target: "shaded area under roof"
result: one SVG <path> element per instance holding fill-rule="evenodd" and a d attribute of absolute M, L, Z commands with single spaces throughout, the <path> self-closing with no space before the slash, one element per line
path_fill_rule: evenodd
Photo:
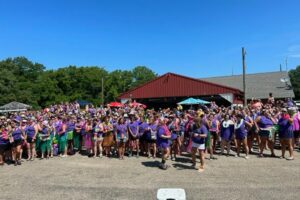
<path fill-rule="evenodd" d="M 246 98 L 248 99 L 255 98 L 264 99 L 268 98 L 269 93 L 272 93 L 275 98 L 286 98 L 290 97 L 294 98 L 295 96 L 289 80 L 285 83 L 281 82 L 280 78 L 285 78 L 289 77 L 287 71 L 271 72 L 251 74 L 246 74 Z M 234 75 L 232 76 L 213 77 L 209 78 L 203 78 L 199 79 L 214 83 L 225 85 L 231 87 L 236 88 L 242 91 L 243 89 L 243 75 Z"/>

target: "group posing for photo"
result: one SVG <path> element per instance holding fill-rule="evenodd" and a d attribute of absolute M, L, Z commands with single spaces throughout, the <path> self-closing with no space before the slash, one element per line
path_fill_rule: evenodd
<path fill-rule="evenodd" d="M 173 109 L 163 109 L 157 110 L 147 109 L 143 106 L 135 106 L 130 103 L 119 108 L 109 107 L 96 108 L 89 106 L 82 111 L 77 103 L 68 103 L 53 105 L 40 111 L 29 111 L 14 113 L 9 113 L 0 117 L 0 165 L 12 163 L 16 166 L 21 165 L 24 160 L 33 161 L 37 158 L 42 159 L 48 159 L 54 156 L 66 157 L 79 153 L 93 158 L 116 157 L 123 161 L 125 156 L 144 156 L 155 159 L 161 157 L 160 169 L 168 169 L 167 160 L 170 159 L 176 161 L 179 155 L 191 154 L 191 165 L 200 172 L 204 171 L 206 154 L 208 154 L 208 159 L 217 160 L 216 155 L 220 155 L 240 157 L 243 152 L 243 159 L 250 159 L 249 154 L 256 154 L 260 158 L 267 156 L 264 151 L 269 148 L 271 157 L 289 160 L 295 160 L 294 150 L 299 147 L 300 127 L 300 113 L 296 107 L 285 102 L 279 103 L 269 102 L 264 105 L 259 101 L 253 101 L 246 107 L 218 107 L 213 101 L 210 107 L 203 106 L 195 109 L 184 109 L 180 106 Z M 281 148 L 281 155 L 277 156 L 273 151 L 277 140 Z M 200 166 L 196 166 L 196 159 L 198 155 L 200 160 Z M 285 155 L 288 150 L 288 156 Z"/>

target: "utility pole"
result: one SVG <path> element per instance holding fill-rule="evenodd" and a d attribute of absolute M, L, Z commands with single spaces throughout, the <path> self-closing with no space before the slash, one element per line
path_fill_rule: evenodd
<path fill-rule="evenodd" d="M 242 57 L 243 73 L 243 84 L 244 100 L 244 107 L 248 106 L 247 105 L 246 92 L 246 70 L 245 61 L 245 57 L 246 53 L 244 47 L 242 47 Z"/>
<path fill-rule="evenodd" d="M 102 106 L 104 106 L 104 79 L 102 76 L 101 82 L 102 92 L 101 90 L 102 102 Z"/>
<path fill-rule="evenodd" d="M 282 65 L 280 63 L 280 72 L 282 72 Z"/>

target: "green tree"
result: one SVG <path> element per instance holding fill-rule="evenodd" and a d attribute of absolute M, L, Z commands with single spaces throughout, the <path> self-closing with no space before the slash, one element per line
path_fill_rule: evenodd
<path fill-rule="evenodd" d="M 157 74 L 156 74 L 150 69 L 144 66 L 136 66 L 132 71 L 133 76 L 133 80 L 132 87 L 136 87 L 149 81 L 152 80 L 157 77 Z"/>
<path fill-rule="evenodd" d="M 295 98 L 298 99 L 300 99 L 300 65 L 296 67 L 297 68 L 289 71 L 289 75 L 293 89 L 295 94 Z"/>

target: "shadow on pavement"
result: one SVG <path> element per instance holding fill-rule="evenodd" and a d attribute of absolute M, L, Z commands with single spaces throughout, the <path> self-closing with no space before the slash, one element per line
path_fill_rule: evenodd
<path fill-rule="evenodd" d="M 140 163 L 146 167 L 157 167 L 155 168 L 159 167 L 160 163 L 159 161 L 148 161 Z"/>
<path fill-rule="evenodd" d="M 191 160 L 191 158 L 181 157 L 177 157 L 176 160 L 176 162 L 185 163 L 192 163 Z"/>
<path fill-rule="evenodd" d="M 178 170 L 190 169 L 194 169 L 194 167 L 185 165 L 178 163 L 174 163 L 173 166 L 175 168 Z"/>

